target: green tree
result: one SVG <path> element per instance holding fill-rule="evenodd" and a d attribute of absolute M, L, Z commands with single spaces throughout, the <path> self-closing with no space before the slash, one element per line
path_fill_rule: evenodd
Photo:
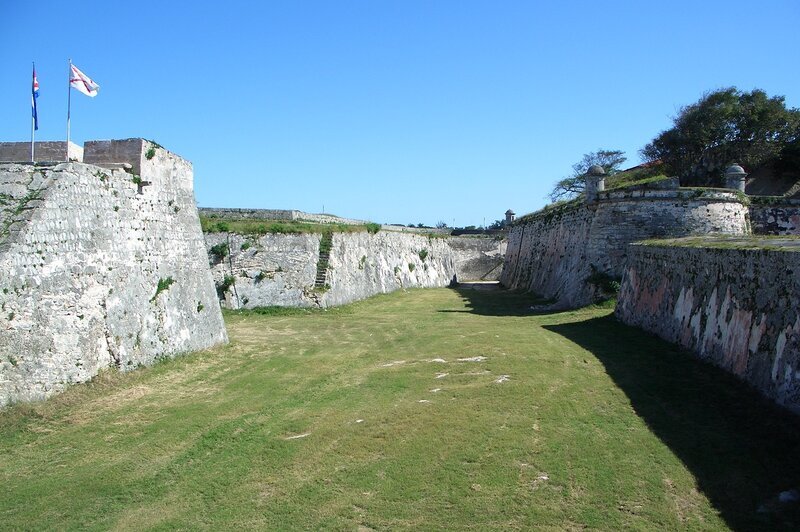
<path fill-rule="evenodd" d="M 643 158 L 650 161 L 661 159 L 671 174 L 680 176 L 682 184 L 709 185 L 721 185 L 724 168 L 736 161 L 750 171 L 767 162 L 780 159 L 785 149 L 797 140 L 800 129 L 800 110 L 786 108 L 783 96 L 768 97 L 764 91 L 757 89 L 750 92 L 742 92 L 732 87 L 707 93 L 697 102 L 682 108 L 673 121 L 673 127 L 661 133 L 640 151 Z"/>
<path fill-rule="evenodd" d="M 552 202 L 568 199 L 575 197 L 583 192 L 585 187 L 585 175 L 590 167 L 594 165 L 599 165 L 603 167 L 607 175 L 612 175 L 620 171 L 620 166 L 627 160 L 622 151 L 616 150 L 601 150 L 583 155 L 581 161 L 572 165 L 572 174 L 568 177 L 564 178 L 557 182 L 553 189 L 548 195 Z"/>

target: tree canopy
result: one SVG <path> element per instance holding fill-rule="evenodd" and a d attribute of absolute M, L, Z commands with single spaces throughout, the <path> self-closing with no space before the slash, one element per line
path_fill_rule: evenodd
<path fill-rule="evenodd" d="M 758 89 L 744 93 L 732 87 L 707 93 L 696 103 L 683 107 L 673 121 L 673 127 L 661 133 L 641 150 L 640 154 L 647 161 L 661 160 L 671 174 L 679 176 L 684 184 L 709 185 L 720 185 L 725 167 L 735 162 L 741 164 L 748 172 L 767 162 L 780 160 L 784 154 L 788 157 L 796 152 L 797 140 L 800 136 L 800 110 L 786 108 L 783 95 L 770 97 L 763 91 Z"/>
<path fill-rule="evenodd" d="M 598 151 L 585 154 L 579 162 L 572 165 L 572 174 L 568 177 L 562 179 L 556 183 L 553 190 L 548 195 L 551 201 L 570 199 L 582 193 L 585 188 L 585 175 L 590 167 L 594 165 L 598 165 L 602 166 L 608 176 L 620 172 L 620 166 L 627 160 L 622 151 L 616 150 L 607 150 L 599 149 Z"/>

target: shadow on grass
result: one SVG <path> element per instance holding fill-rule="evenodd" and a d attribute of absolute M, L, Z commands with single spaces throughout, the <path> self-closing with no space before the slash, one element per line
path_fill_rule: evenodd
<path fill-rule="evenodd" d="M 698 486 L 733 530 L 797 529 L 800 524 L 800 513 L 796 505 L 780 505 L 775 497 L 782 491 L 800 487 L 800 419 L 776 406 L 727 372 L 693 358 L 691 354 L 635 328 L 624 325 L 611 315 L 579 322 L 544 326 L 592 352 L 604 365 L 608 374 L 629 398 L 636 412 L 650 428 L 683 462 L 695 476 Z"/>
<path fill-rule="evenodd" d="M 439 312 L 452 313 L 471 313 L 488 316 L 528 316 L 545 312 L 532 310 L 532 307 L 552 305 L 552 300 L 546 300 L 526 292 L 518 292 L 506 290 L 496 284 L 486 283 L 463 283 L 452 288 L 464 299 L 466 309 L 449 309 L 439 310 Z"/>

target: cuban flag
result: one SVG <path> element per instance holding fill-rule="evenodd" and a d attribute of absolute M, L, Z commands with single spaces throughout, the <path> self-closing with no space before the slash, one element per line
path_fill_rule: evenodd
<path fill-rule="evenodd" d="M 32 86 L 32 116 L 34 123 L 34 130 L 38 130 L 38 119 L 37 104 L 37 100 L 39 96 L 39 85 L 36 74 L 34 65 L 33 69 Z"/>
<path fill-rule="evenodd" d="M 70 86 L 82 93 L 88 96 L 93 97 L 97 95 L 99 89 L 99 85 L 73 65 L 71 65 Z"/>

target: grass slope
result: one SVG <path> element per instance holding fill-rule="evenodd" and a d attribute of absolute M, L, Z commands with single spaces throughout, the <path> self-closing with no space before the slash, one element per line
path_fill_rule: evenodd
<path fill-rule="evenodd" d="M 792 525 L 793 515 L 755 512 L 759 505 L 783 490 L 800 485 L 796 457 L 800 438 L 796 420 L 764 403 L 737 381 L 634 329 L 618 324 L 603 307 L 548 315 L 527 315 L 530 300 L 524 296 L 440 289 L 399 292 L 329 311 L 279 310 L 226 314 L 232 344 L 123 375 L 108 373 L 42 404 L 18 405 L 0 414 L 0 529 L 399 529 L 676 529 L 775 528 Z M 457 360 L 485 356 L 481 362 Z"/>

